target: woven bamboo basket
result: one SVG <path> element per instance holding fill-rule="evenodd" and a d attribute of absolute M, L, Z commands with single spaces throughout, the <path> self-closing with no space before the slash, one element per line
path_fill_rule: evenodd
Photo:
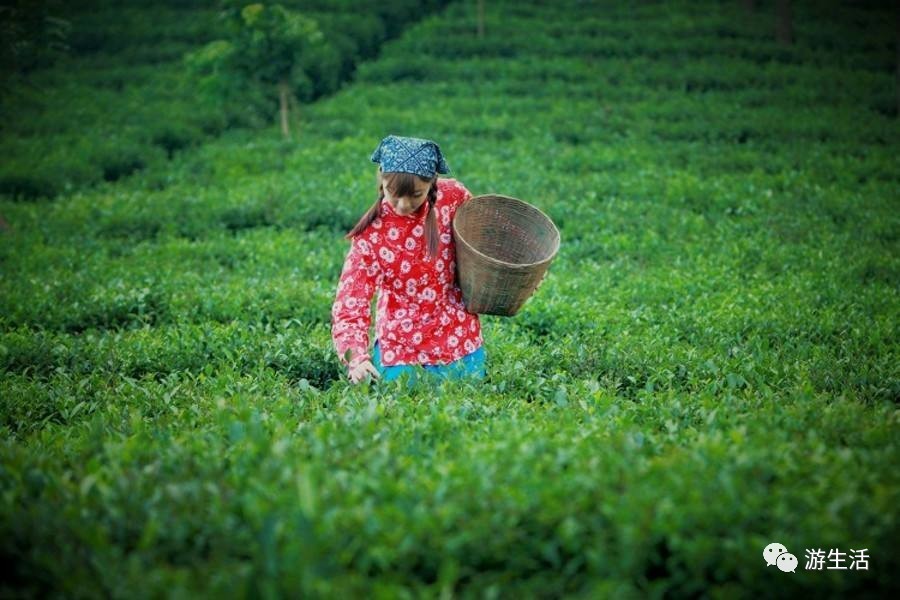
<path fill-rule="evenodd" d="M 473 313 L 513 316 L 540 285 L 560 247 L 560 234 L 552 220 L 537 208 L 521 200 L 504 195 L 488 194 L 473 197 L 457 209 L 452 226 L 456 247 L 457 276 L 467 310 Z"/>

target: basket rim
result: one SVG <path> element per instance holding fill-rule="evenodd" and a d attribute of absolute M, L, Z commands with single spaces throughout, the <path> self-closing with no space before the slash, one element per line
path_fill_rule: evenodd
<path fill-rule="evenodd" d="M 467 248 L 480 257 L 493 264 L 509 268 L 518 269 L 527 269 L 546 264 L 552 261 L 558 253 L 561 242 L 561 236 L 557 226 L 549 216 L 537 207 L 521 199 L 501 194 L 490 193 L 474 196 L 461 205 L 454 215 L 452 226 L 452 230 L 458 240 L 462 242 Z M 537 212 L 545 218 L 552 228 L 555 234 L 555 242 L 553 250 L 547 258 L 541 261 L 530 263 L 513 263 L 494 258 L 483 253 L 470 244 L 458 230 L 457 225 L 457 218 L 460 209 L 470 202 L 477 200 L 482 200 L 490 197 L 500 198 L 524 204 Z"/>

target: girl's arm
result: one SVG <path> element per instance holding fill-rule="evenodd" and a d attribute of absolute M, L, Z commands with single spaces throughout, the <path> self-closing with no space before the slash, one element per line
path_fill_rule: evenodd
<path fill-rule="evenodd" d="M 336 298 L 332 307 L 332 339 L 340 361 L 351 369 L 370 358 L 368 352 L 371 301 L 381 276 L 378 262 L 369 243 L 359 236 L 353 240 L 341 273 Z"/>

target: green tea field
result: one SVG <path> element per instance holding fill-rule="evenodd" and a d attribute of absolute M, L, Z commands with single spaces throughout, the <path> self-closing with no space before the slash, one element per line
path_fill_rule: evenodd
<path fill-rule="evenodd" d="M 215 2 L 160 3 L 160 35 L 147 30 L 148 1 L 76 2 L 67 7 L 74 49 L 66 60 L 34 69 L 0 92 L 0 471 L 0 597 L 526 598 L 883 598 L 900 593 L 900 117 L 898 113 L 898 12 L 876 1 L 792 1 L 793 43 L 776 41 L 776 1 L 484 0 L 482 35 L 477 0 L 426 3 L 352 0 L 283 3 L 318 20 L 327 43 L 286 138 L 279 127 L 277 101 L 237 89 L 225 102 L 187 71 L 182 60 L 222 34 Z M 487 378 L 409 386 L 380 380 L 351 385 L 331 343 L 331 308 L 349 242 L 344 236 L 376 198 L 373 149 L 389 133 L 437 140 L 456 178 L 475 194 L 497 193 L 523 199 L 550 215 L 561 233 L 561 248 L 540 288 L 515 317 L 482 316 Z M 793 573 L 766 561 L 771 543 L 797 558 Z"/>

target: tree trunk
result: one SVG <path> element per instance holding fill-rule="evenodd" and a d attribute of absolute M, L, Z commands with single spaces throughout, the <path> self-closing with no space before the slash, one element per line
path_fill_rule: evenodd
<path fill-rule="evenodd" d="M 790 0 L 778 0 L 777 5 L 776 39 L 781 44 L 790 46 L 793 42 L 792 19 Z"/>
<path fill-rule="evenodd" d="M 478 0 L 477 4 L 478 12 L 478 28 L 477 30 L 478 38 L 483 39 L 485 34 L 484 15 L 484 0 Z"/>
<path fill-rule="evenodd" d="M 294 94 L 289 94 L 288 96 L 289 104 L 289 108 L 292 122 L 298 129 L 300 125 L 300 114 L 298 105 L 296 97 Z"/>
<path fill-rule="evenodd" d="M 290 92 L 287 82 L 283 81 L 279 83 L 280 111 L 282 132 L 285 138 L 290 138 L 289 119 L 288 121 L 289 109 L 288 105 Z"/>

